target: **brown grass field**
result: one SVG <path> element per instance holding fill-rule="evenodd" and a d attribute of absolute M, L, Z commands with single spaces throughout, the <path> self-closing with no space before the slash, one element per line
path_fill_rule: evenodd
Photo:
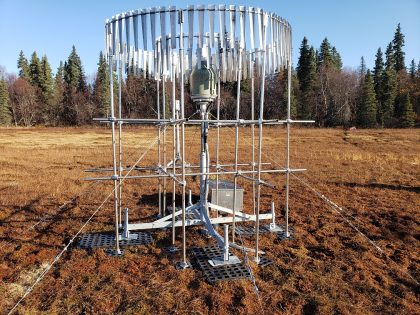
<path fill-rule="evenodd" d="M 152 232 L 155 242 L 151 246 L 129 247 L 121 258 L 106 256 L 102 249 L 87 251 L 72 246 L 51 269 L 17 309 L 19 314 L 420 314 L 418 285 L 410 276 L 420 281 L 419 261 L 420 217 L 420 130 L 358 130 L 352 133 L 337 129 L 292 129 L 291 166 L 308 168 L 307 172 L 297 175 L 346 211 L 344 217 L 384 250 L 382 255 L 326 203 L 296 179 L 291 179 L 290 221 L 295 233 L 292 240 L 277 240 L 274 235 L 262 235 L 261 248 L 275 264 L 262 268 L 251 264 L 259 291 L 258 298 L 249 279 L 208 284 L 198 270 L 177 271 L 173 265 L 180 257 L 167 254 L 162 249 L 170 244 L 170 231 Z M 105 128 L 40 128 L 36 129 L 0 129 L 0 312 L 6 314 L 43 270 L 65 246 L 112 190 L 111 183 L 95 183 L 82 180 L 90 175 L 84 169 L 111 166 L 110 130 Z M 131 220 L 146 219 L 157 211 L 157 180 L 131 180 L 124 183 L 125 205 L 131 209 Z M 155 129 L 133 129 L 124 130 L 124 165 L 133 165 L 156 135 Z M 264 161 L 284 165 L 285 129 L 266 128 L 264 132 Z M 110 199 L 87 226 L 84 232 L 113 230 L 112 198 Z M 284 175 L 265 177 L 278 186 L 279 191 L 263 188 L 263 212 L 268 211 L 271 194 L 279 210 L 284 204 Z M 195 128 L 187 129 L 187 162 L 198 163 L 199 134 Z M 233 162 L 233 129 L 223 129 L 222 162 Z M 241 129 L 240 162 L 250 161 L 250 129 Z M 188 246 L 203 246 L 214 242 L 200 235 L 198 226 L 187 230 Z M 251 205 L 251 186 L 249 182 L 238 180 L 245 189 L 245 205 L 248 212 Z M 156 160 L 156 147 L 138 165 L 148 165 Z M 197 195 L 197 178 L 187 183 Z M 284 223 L 283 211 L 277 211 L 277 223 Z M 210 151 L 214 154 L 214 136 L 210 135 Z M 246 238 L 246 245 L 253 246 L 254 238 Z"/>

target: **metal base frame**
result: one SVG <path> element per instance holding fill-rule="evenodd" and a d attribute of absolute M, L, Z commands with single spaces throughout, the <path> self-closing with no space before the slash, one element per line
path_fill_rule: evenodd
<path fill-rule="evenodd" d="M 229 264 L 225 264 L 218 266 L 212 266 L 210 262 L 216 258 L 223 256 L 223 251 L 220 247 L 214 246 L 209 246 L 201 248 L 196 247 L 191 249 L 191 253 L 197 266 L 203 273 L 209 283 L 213 284 L 219 281 L 231 280 L 240 279 L 250 279 L 251 275 L 249 271 L 246 266 L 241 263 Z"/>
<path fill-rule="evenodd" d="M 79 240 L 78 247 L 83 249 L 100 248 L 109 248 L 114 247 L 116 242 L 115 238 L 115 234 L 108 232 L 103 233 L 91 233 L 83 234 Z M 153 238 L 150 233 L 142 232 L 131 232 L 129 239 L 123 239 L 120 234 L 119 243 L 120 246 L 131 246 L 148 245 L 153 242 Z"/>

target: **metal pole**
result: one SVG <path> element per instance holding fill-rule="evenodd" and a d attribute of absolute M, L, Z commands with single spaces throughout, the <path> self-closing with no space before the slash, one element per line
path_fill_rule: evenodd
<path fill-rule="evenodd" d="M 226 224 L 224 226 L 224 260 L 225 263 L 229 261 L 229 249 L 228 230 L 229 226 L 230 225 Z"/>
<path fill-rule="evenodd" d="M 182 186 L 182 261 L 184 268 L 188 265 L 186 257 L 186 191 L 185 168 L 185 123 L 183 120 L 181 123 L 181 141 L 182 147 L 181 151 L 182 181 L 183 185 Z M 181 119 L 185 119 L 184 98 L 184 54 L 183 21 L 183 13 L 181 9 L 179 12 L 180 41 L 179 44 L 180 68 L 180 97 Z"/>
<path fill-rule="evenodd" d="M 220 126 L 221 125 L 217 124 L 216 145 L 216 170 L 217 174 L 216 175 L 216 202 L 217 206 L 219 203 L 219 174 L 218 174 L 220 169 L 219 162 L 219 158 L 220 136 Z M 218 122 L 220 119 L 220 100 L 221 102 L 220 95 L 221 84 L 220 81 L 221 73 L 220 52 L 219 53 L 219 65 L 217 81 L 217 101 L 216 118 Z M 220 212 L 216 211 L 216 217 L 218 217 L 219 213 Z"/>
<path fill-rule="evenodd" d="M 167 74 L 163 73 L 162 78 L 162 113 L 163 119 L 166 119 L 166 75 Z M 163 131 L 163 167 L 166 172 L 167 166 L 167 161 L 166 140 L 166 128 L 164 128 Z M 162 210 L 161 217 L 165 216 L 166 210 L 166 195 L 167 191 L 166 182 L 166 178 L 163 178 L 163 193 Z M 162 62 L 164 62 L 163 59 Z"/>
<path fill-rule="evenodd" d="M 118 121 L 118 140 L 119 154 L 118 173 L 119 177 L 118 181 L 119 187 L 119 223 L 121 226 L 122 218 L 122 163 L 122 121 Z M 122 117 L 122 71 L 123 65 L 124 53 L 119 54 L 119 63 L 118 86 L 118 116 L 120 120 Z"/>
<path fill-rule="evenodd" d="M 240 118 L 240 89 L 241 85 L 242 67 L 242 47 L 239 50 L 239 57 L 237 77 L 237 91 L 236 114 L 236 119 L 239 120 Z M 237 185 L 237 173 L 234 176 L 233 206 L 233 213 L 232 236 L 232 243 L 236 242 L 235 241 L 236 216 L 236 207 Z M 236 124 L 235 129 L 235 158 L 234 167 L 235 173 L 239 172 L 238 171 L 238 153 L 239 131 L 239 126 L 240 125 Z"/>
<path fill-rule="evenodd" d="M 291 109 L 291 47 L 289 47 L 288 73 L 288 88 L 287 119 L 287 131 L 286 154 L 286 194 L 285 213 L 286 229 L 285 233 L 286 237 L 289 237 L 289 191 L 290 163 L 290 133 L 291 117 L 290 113 Z"/>
<path fill-rule="evenodd" d="M 257 198 L 256 221 L 256 243 L 255 260 L 258 264 L 259 260 L 259 221 L 260 205 L 261 183 L 260 185 L 261 177 L 261 168 L 262 148 L 263 128 L 262 119 L 263 121 L 264 101 L 265 79 L 266 64 L 265 41 L 266 26 L 264 21 L 263 26 L 263 44 L 262 46 L 263 50 L 261 51 L 262 57 L 261 85 L 260 94 L 259 126 L 258 153 L 257 178 L 258 182 L 257 183 Z"/>
<path fill-rule="evenodd" d="M 129 221 L 128 215 L 129 217 L 129 210 L 130 209 L 126 208 L 124 210 L 124 224 L 123 228 L 124 230 L 123 235 L 125 239 L 129 239 L 129 229 L 128 227 L 129 223 L 128 219 Z"/>
<path fill-rule="evenodd" d="M 250 56 L 251 68 L 251 73 L 250 71 L 251 79 L 251 120 L 255 120 L 255 81 L 254 77 L 255 55 Z M 254 172 L 255 170 L 255 124 L 251 124 L 251 135 L 252 147 L 251 170 Z M 253 213 L 255 216 L 255 211 L 256 203 L 255 205 L 256 189 L 255 182 L 254 180 L 252 186 L 253 206 Z M 252 175 L 253 179 L 255 178 L 255 174 L 253 173 Z"/>
<path fill-rule="evenodd" d="M 202 121 L 201 124 L 201 139 L 200 162 L 200 204 L 201 218 L 203 219 L 204 211 L 206 207 L 207 199 L 206 191 L 207 189 L 207 180 L 208 176 L 205 174 L 209 172 L 207 171 L 208 164 L 208 160 L 207 162 L 208 156 L 207 142 L 208 134 L 208 123 L 205 121 L 208 119 L 207 108 L 208 102 L 201 102 L 197 104 L 200 106 L 200 116 Z"/>
<path fill-rule="evenodd" d="M 157 109 L 157 119 L 159 120 L 161 119 L 160 108 L 160 81 L 161 77 L 159 74 L 156 82 L 157 86 L 157 105 L 156 103 Z M 158 194 L 159 212 L 159 216 L 162 216 L 162 179 L 163 178 L 159 177 L 158 184 Z M 158 166 L 160 167 L 162 166 L 161 153 L 161 126 L 159 123 L 158 130 L 158 153 L 157 151 L 158 159 Z M 159 42 L 157 42 L 156 45 L 159 45 Z"/>
<path fill-rule="evenodd" d="M 115 231 L 116 247 L 115 249 L 117 254 L 121 254 L 119 246 L 119 226 L 118 203 L 118 192 L 117 177 L 118 179 L 117 170 L 116 145 L 115 140 L 115 128 L 114 105 L 113 82 L 113 59 L 111 51 L 109 54 L 110 79 L 110 108 L 111 114 L 112 144 L 113 164 L 114 198 L 115 224 Z"/>
<path fill-rule="evenodd" d="M 175 53 L 173 50 L 172 65 L 172 117 L 175 121 L 176 117 L 175 90 L 176 86 L 175 73 L 176 69 L 175 58 Z M 172 206 L 172 245 L 175 245 L 175 228 L 176 194 L 176 182 L 174 178 L 173 183 Z M 173 156 L 172 161 L 173 165 L 173 174 L 176 178 L 176 167 L 177 141 L 176 137 L 177 127 L 174 123 L 173 126 Z"/>

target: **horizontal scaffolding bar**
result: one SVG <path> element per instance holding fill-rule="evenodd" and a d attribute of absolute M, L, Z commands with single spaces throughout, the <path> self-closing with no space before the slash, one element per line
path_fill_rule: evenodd
<path fill-rule="evenodd" d="M 159 167 L 158 165 L 154 166 L 148 166 L 131 168 L 131 167 L 122 168 L 123 171 L 133 170 L 136 171 L 142 171 L 146 170 L 157 171 Z M 104 172 L 113 171 L 113 168 L 97 168 L 95 169 L 90 169 L 84 171 L 86 172 Z M 217 168 L 232 167 L 235 165 L 233 164 L 221 164 L 218 166 L 215 164 L 210 164 L 209 167 L 212 168 Z M 198 165 L 185 165 L 185 168 L 193 169 L 197 169 L 201 167 Z M 252 163 L 238 163 L 238 166 L 252 166 Z M 261 163 L 261 165 L 271 165 L 271 163 L 269 162 L 263 162 L 265 163 Z M 175 167 L 181 169 L 182 165 L 176 165 Z M 172 165 L 171 168 L 173 168 Z"/>
<path fill-rule="evenodd" d="M 237 171 L 239 172 L 231 171 L 224 172 L 207 172 L 199 173 L 201 172 L 191 173 L 185 173 L 185 176 L 190 176 L 211 175 L 231 175 L 252 174 L 256 174 L 258 171 Z M 124 179 L 134 179 L 155 178 L 172 178 L 173 174 L 171 176 L 163 174 L 156 174 L 154 175 L 141 175 L 127 176 L 123 176 Z M 287 173 L 302 172 L 308 169 L 276 169 L 274 170 L 261 170 L 261 173 Z M 86 178 L 84 179 L 88 181 L 101 180 L 99 181 L 108 180 L 117 180 L 119 176 L 110 176 L 108 177 Z M 182 174 L 176 174 L 179 176 Z"/>
<path fill-rule="evenodd" d="M 131 232 L 131 230 L 144 230 L 157 229 L 168 228 L 172 227 L 172 221 L 159 221 L 161 222 L 140 223 L 128 224 L 128 228 Z M 220 217 L 216 218 L 210 218 L 211 224 L 224 224 L 233 222 L 233 217 Z M 202 220 L 198 219 L 186 219 L 185 222 L 186 226 L 200 225 L 204 224 Z M 246 218 L 242 217 L 236 217 L 236 222 L 256 221 L 256 215 L 250 215 Z M 259 220 L 272 220 L 272 213 L 266 213 L 261 215 L 260 213 Z M 175 227 L 182 227 L 182 220 L 180 220 L 175 222 Z"/>
<path fill-rule="evenodd" d="M 157 125 L 168 125 L 179 124 L 183 123 L 186 125 L 197 125 L 202 123 L 206 123 L 219 126 L 224 125 L 277 125 L 299 123 L 305 124 L 308 123 L 315 123 L 315 120 L 290 120 L 292 119 L 282 120 L 277 119 L 269 120 L 246 120 L 242 119 L 238 120 L 196 120 L 180 119 L 176 120 L 168 119 L 145 119 L 123 118 L 119 119 L 110 117 L 111 118 L 94 118 L 93 121 L 98 121 L 104 123 L 109 123 L 113 122 L 129 124 Z"/>

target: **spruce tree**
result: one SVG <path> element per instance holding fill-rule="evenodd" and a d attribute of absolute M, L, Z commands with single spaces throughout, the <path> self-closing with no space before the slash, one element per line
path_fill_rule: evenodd
<path fill-rule="evenodd" d="M 420 60 L 417 67 L 417 72 L 416 77 L 419 78 L 420 78 Z"/>
<path fill-rule="evenodd" d="M 85 77 L 82 65 L 81 60 L 77 53 L 74 44 L 72 50 L 64 67 L 64 79 L 67 84 L 75 88 L 79 92 L 83 92 L 87 90 L 86 78 Z"/>
<path fill-rule="evenodd" d="M 38 57 L 36 52 L 33 52 L 30 63 L 29 67 L 30 71 L 30 82 L 33 86 L 40 87 L 41 87 L 42 76 L 42 72 L 41 63 Z"/>
<path fill-rule="evenodd" d="M 397 75 L 395 70 L 394 61 L 394 57 L 391 44 L 389 44 L 387 48 L 386 53 L 385 69 L 382 76 L 380 92 L 381 97 L 380 102 L 380 106 L 378 112 L 378 122 L 384 127 L 391 127 L 394 114 L 394 110 L 397 93 Z"/>
<path fill-rule="evenodd" d="M 333 63 L 333 58 L 331 52 L 331 46 L 327 38 L 326 38 L 322 41 L 318 54 L 317 67 L 319 68 L 323 65 L 327 66 L 331 66 Z"/>
<path fill-rule="evenodd" d="M 342 67 L 342 62 L 341 57 L 337 50 L 336 49 L 335 45 L 331 50 L 332 64 L 336 69 L 341 69 Z"/>
<path fill-rule="evenodd" d="M 416 68 L 415 61 L 413 58 L 410 64 L 410 69 L 409 74 L 410 72 L 410 78 L 413 79 L 416 77 Z"/>
<path fill-rule="evenodd" d="M 94 93 L 96 100 L 98 103 L 98 114 L 103 116 L 107 115 L 109 107 L 110 101 L 110 88 L 109 73 L 105 58 L 102 52 L 100 52 L 97 75 L 94 86 Z"/>
<path fill-rule="evenodd" d="M 10 108 L 9 95 L 6 82 L 4 80 L 0 80 L 0 125 L 10 125 L 12 121 L 11 110 Z"/>
<path fill-rule="evenodd" d="M 392 65 L 394 68 L 395 70 L 395 61 L 394 54 L 392 46 L 392 43 L 390 42 L 387 47 L 385 54 L 386 59 L 385 60 L 385 67 L 388 68 Z"/>
<path fill-rule="evenodd" d="M 401 112 L 402 110 L 400 122 L 402 128 L 410 128 L 414 126 L 415 120 L 415 116 L 409 94 L 407 92 L 406 94 L 402 101 Z"/>
<path fill-rule="evenodd" d="M 359 68 L 359 74 L 360 78 L 364 78 L 366 74 L 367 70 L 365 60 L 363 56 L 361 58 L 361 62 Z"/>
<path fill-rule="evenodd" d="M 314 49 L 312 46 L 309 48 L 306 37 L 304 37 L 300 50 L 300 56 L 298 61 L 297 72 L 297 77 L 299 82 L 300 96 L 300 100 L 299 102 L 300 106 L 297 111 L 300 117 L 304 119 L 310 119 L 312 111 L 310 107 L 310 101 L 309 103 L 310 96 L 313 92 L 314 84 L 316 76 L 316 58 Z"/>
<path fill-rule="evenodd" d="M 384 69 L 383 56 L 381 48 L 379 47 L 376 54 L 375 65 L 373 71 L 373 77 L 375 88 L 376 96 L 378 101 L 382 101 L 382 96 L 381 91 L 382 93 L 381 85 L 382 81 L 382 77 Z"/>
<path fill-rule="evenodd" d="M 41 75 L 40 86 L 42 93 L 42 97 L 44 104 L 51 102 L 52 94 L 53 96 L 54 85 L 52 71 L 46 55 L 44 55 L 41 60 Z"/>
<path fill-rule="evenodd" d="M 19 77 L 27 80 L 30 81 L 30 71 L 28 61 L 25 56 L 22 50 L 21 49 L 19 56 L 17 64 L 17 68 L 19 69 Z"/>
<path fill-rule="evenodd" d="M 372 128 L 376 126 L 377 102 L 374 89 L 374 85 L 370 70 L 368 70 L 364 80 L 362 84 L 362 93 L 360 97 L 358 106 L 357 111 L 357 117 L 358 125 L 365 128 Z"/>
<path fill-rule="evenodd" d="M 64 96 L 64 90 L 65 92 L 64 86 L 65 82 L 64 81 L 64 65 L 62 61 L 61 60 L 59 66 L 57 69 L 56 74 L 54 80 L 54 88 L 52 106 L 52 116 L 53 118 L 51 122 L 53 125 L 57 125 L 60 121 L 60 117 L 62 116 L 62 104 Z"/>
<path fill-rule="evenodd" d="M 401 70 L 405 70 L 405 52 L 402 50 L 405 43 L 404 39 L 404 35 L 402 34 L 401 29 L 400 23 L 398 23 L 398 25 L 394 35 L 394 38 L 392 42 L 393 46 L 393 51 L 395 62 L 395 69 L 397 73 Z"/>
<path fill-rule="evenodd" d="M 300 54 L 296 70 L 297 70 L 297 76 L 299 80 L 299 85 L 301 90 L 305 90 L 305 89 L 308 85 L 309 70 L 309 66 L 310 50 L 307 39 L 308 38 L 304 37 L 300 48 Z"/>

